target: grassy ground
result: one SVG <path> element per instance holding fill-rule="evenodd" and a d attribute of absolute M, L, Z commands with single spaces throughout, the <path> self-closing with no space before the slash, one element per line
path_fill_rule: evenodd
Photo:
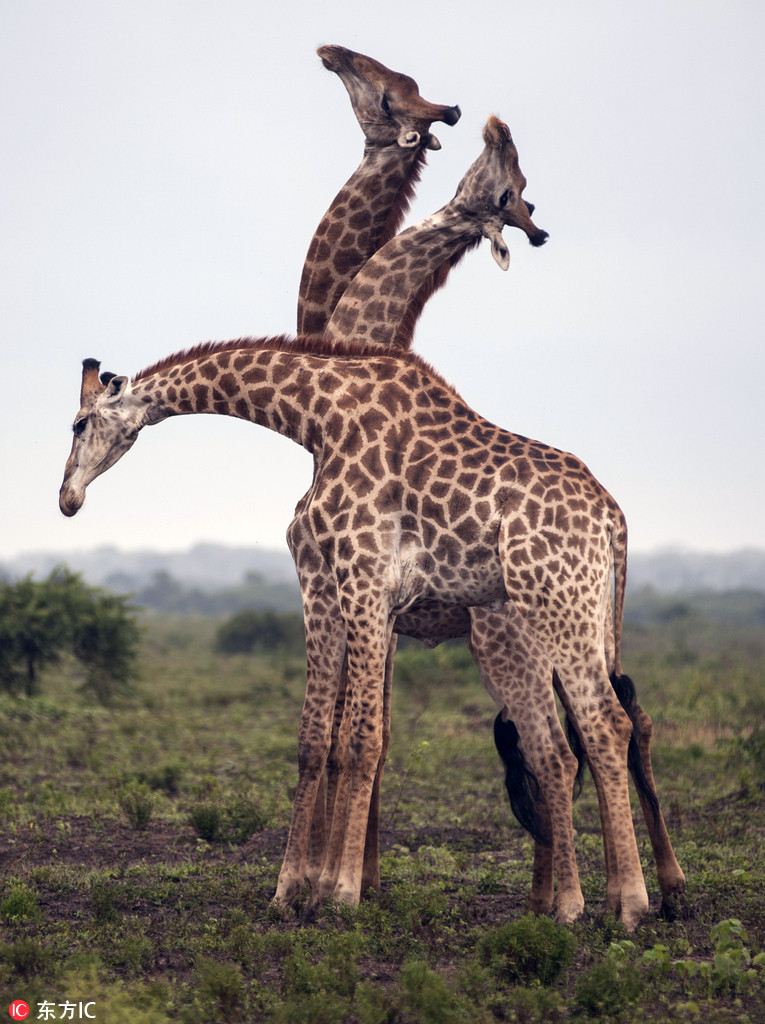
<path fill-rule="evenodd" d="M 397 662 L 392 749 L 384 788 L 383 891 L 353 910 L 328 906 L 310 928 L 276 919 L 269 909 L 284 846 L 296 776 L 296 730 L 305 680 L 300 656 L 219 656 L 212 653 L 213 620 L 153 619 L 147 623 L 141 678 L 133 692 L 108 709 L 84 700 L 66 667 L 45 677 L 43 696 L 30 700 L 0 699 L 0 1001 L 27 1000 L 33 1021 L 45 1004 L 52 1019 L 85 1019 L 85 1009 L 107 1024 L 221 1021 L 338 1022 L 562 1021 L 765 1021 L 765 639 L 753 630 L 721 629 L 696 618 L 680 618 L 657 628 L 628 631 L 624 661 L 655 724 L 655 770 L 674 846 L 688 879 L 687 901 L 678 920 L 668 923 L 655 916 L 660 901 L 647 838 L 638 813 L 635 820 L 653 911 L 643 927 L 630 936 L 604 910 L 605 884 L 595 790 L 590 782 L 576 806 L 577 851 L 587 909 L 582 921 L 568 930 L 525 914 L 533 847 L 509 814 L 492 739 L 493 711 L 464 649 L 403 650 Z"/>

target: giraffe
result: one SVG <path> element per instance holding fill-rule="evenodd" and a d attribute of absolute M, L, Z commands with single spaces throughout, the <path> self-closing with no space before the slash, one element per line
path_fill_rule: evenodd
<path fill-rule="evenodd" d="M 410 346 L 416 318 L 433 289 L 442 285 L 450 269 L 482 234 L 491 239 L 493 256 L 504 270 L 510 260 L 500 234 L 504 222 L 512 223 L 513 206 L 521 212 L 514 222 L 526 231 L 532 244 L 542 244 L 548 236 L 534 228 L 530 218 L 534 208 L 521 199 L 526 182 L 519 167 L 517 152 L 507 127 L 496 118 L 489 118 L 484 134 L 485 150 L 463 178 L 454 200 L 436 214 L 391 240 L 358 273 L 330 317 L 326 333 L 331 337 L 365 339 L 381 347 Z M 675 856 L 660 807 L 650 760 L 651 720 L 638 705 L 631 680 L 622 675 L 612 680 L 633 722 L 634 737 L 630 745 L 629 763 L 652 843 L 662 895 L 662 912 L 670 917 L 686 880 Z M 461 622 L 452 607 L 447 616 L 454 629 L 452 635 L 466 636 L 487 689 L 501 702 L 487 670 L 487 652 L 512 646 L 502 635 L 502 619 L 493 620 L 490 612 L 474 611 L 471 625 L 465 611 Z M 533 910 L 549 912 L 553 903 L 553 863 L 550 843 L 537 841 L 530 903 Z M 618 910 L 618 882 L 615 859 L 610 846 L 610 823 L 604 817 L 603 832 L 607 868 L 609 909 Z M 417 625 L 412 626 L 410 614 L 398 618 L 395 632 L 418 636 Z M 495 733 L 500 754 L 505 758 L 501 740 L 508 737 L 501 724 L 508 718 L 505 707 L 498 718 Z M 570 721 L 576 720 L 557 673 L 553 681 Z M 492 211 L 492 200 L 504 200 L 503 218 Z M 531 829 L 538 841 L 549 828 Z M 518 813 L 518 806 L 508 784 L 513 809 Z M 501 672 L 492 655 L 493 674 Z M 534 820 L 527 818 L 521 820 L 528 828 Z M 370 884 L 375 884 L 375 873 L 369 872 Z M 369 812 L 373 826 L 376 806 Z M 373 865 L 375 849 L 367 852 Z"/>
<path fill-rule="evenodd" d="M 98 361 L 85 359 L 73 440 L 59 495 L 60 511 L 71 517 L 82 507 L 88 485 L 129 451 L 142 428 L 179 414 L 209 413 L 246 419 L 276 431 L 305 447 L 313 455 L 313 483 L 292 528 L 312 539 L 313 560 L 304 559 L 298 571 L 305 609 L 308 683 L 298 742 L 299 777 L 288 841 L 275 898 L 280 905 L 291 905 L 302 887 L 306 842 L 327 757 L 340 664 L 347 653 L 351 712 L 342 720 L 347 733 L 347 825 L 333 895 L 348 904 L 359 901 L 366 820 L 380 753 L 383 676 L 394 618 L 424 601 L 490 609 L 522 619 L 544 653 L 537 671 L 518 664 L 514 694 L 523 708 L 534 709 L 527 688 L 539 702 L 536 741 L 523 750 L 554 815 L 555 866 L 574 865 L 573 878 L 559 876 L 559 903 L 577 889 L 571 818 L 572 754 L 555 740 L 560 728 L 552 695 L 548 658 L 554 663 L 567 693 L 576 695 L 576 726 L 585 740 L 601 803 L 610 821 L 618 876 L 621 921 L 631 930 L 649 907 L 631 818 L 625 766 L 632 727 L 609 682 L 609 671 L 620 672 L 620 639 L 626 569 L 626 521 L 617 503 L 577 457 L 495 426 L 470 409 L 441 377 L 414 354 L 382 351 L 360 345 L 278 338 L 203 345 L 163 360 L 132 378 L 99 373 Z"/>
<path fill-rule="evenodd" d="M 396 234 L 406 213 L 426 160 L 426 150 L 439 151 L 441 142 L 429 130 L 434 119 L 454 126 L 461 116 L 459 107 L 430 104 L 420 96 L 417 84 L 411 77 L 394 71 L 370 57 L 336 45 L 326 45 L 316 51 L 325 68 L 337 74 L 347 90 L 354 113 L 365 137 L 362 161 L 333 200 L 316 229 L 308 250 L 300 280 L 297 328 L 299 335 L 322 334 L 333 309 L 355 274 L 380 247 Z M 332 812 L 338 769 L 332 753 L 329 760 L 326 801 L 319 796 L 308 856 L 308 876 L 316 884 L 326 857 L 326 811 Z M 382 770 L 386 758 L 383 754 L 370 809 L 363 889 L 380 888 L 379 857 L 379 805 Z M 336 749 L 344 691 L 338 693 L 338 712 L 331 751 Z M 392 636 L 386 690 L 389 694 L 396 638 Z M 389 702 L 384 709 L 386 748 L 389 735 Z"/>
<path fill-rule="evenodd" d="M 440 141 L 429 131 L 433 120 L 455 125 L 461 116 L 459 107 L 432 104 L 422 98 L 414 79 L 391 70 L 374 59 L 336 45 L 326 45 L 317 51 L 325 67 L 338 75 L 348 91 L 355 114 L 365 136 L 364 154 L 359 166 L 334 199 L 314 233 L 302 270 L 298 308 L 298 335 L 321 334 L 326 324 L 327 309 L 333 309 L 356 272 L 381 245 L 395 234 L 407 210 L 424 162 L 426 150 L 440 150 Z"/>
<path fill-rule="evenodd" d="M 405 239 L 411 251 L 429 247 L 435 278 L 421 288 L 416 303 L 418 313 L 432 289 L 444 281 L 450 267 L 487 226 L 486 214 L 492 204 L 487 204 L 485 195 L 495 183 L 485 181 L 485 170 L 480 171 L 473 169 L 472 191 L 452 214 L 451 226 L 459 225 L 462 235 L 455 240 L 446 230 L 444 211 L 408 232 Z M 358 245 L 344 252 L 342 242 L 332 245 L 327 240 L 326 222 L 333 223 L 337 206 L 342 217 L 357 195 L 373 205 L 373 213 L 379 222 L 389 213 L 394 194 L 394 188 L 380 189 L 378 167 L 367 165 L 365 160 L 336 198 L 325 217 L 317 237 L 323 240 L 323 257 L 330 264 L 341 257 L 351 279 L 363 264 L 364 256 Z M 390 734 L 389 694 L 395 645 L 394 633 L 386 670 L 386 685 L 383 716 L 383 747 L 370 809 L 362 889 L 379 888 L 379 821 L 380 787 Z M 316 268 L 317 238 L 312 244 L 301 281 L 298 324 L 306 322 L 305 310 L 310 308 L 312 325 L 317 330 L 330 320 L 337 304 L 338 291 L 323 286 L 323 276 Z M 526 183 L 518 163 L 517 153 L 505 125 L 498 121 L 492 128 L 496 135 L 494 150 L 503 147 L 502 162 L 506 177 L 498 195 L 504 193 L 506 184 L 511 209 L 518 203 L 524 218 L 521 223 L 535 244 L 541 244 L 548 236 L 529 224 L 533 206 L 519 200 Z M 320 792 L 311 839 L 311 848 L 308 859 L 308 879 L 314 894 L 319 892 L 318 879 L 327 858 L 325 808 Z M 384 87 L 377 81 L 371 84 L 368 72 L 351 78 L 353 88 L 349 90 L 357 117 L 363 125 L 360 109 L 378 109 L 380 92 Z M 339 733 L 344 689 L 341 685 L 328 767 L 327 809 L 332 815 L 335 805 L 337 779 L 340 771 L 336 738 Z M 450 607 L 437 612 L 448 625 L 446 636 L 470 636 L 469 612 Z M 501 267 L 507 268 L 507 252 L 501 242 L 501 222 L 494 218 L 492 236 Z M 431 247 L 437 238 L 448 252 L 456 251 L 455 258 L 440 269 L 441 259 Z M 394 631 L 417 635 L 420 625 L 406 627 L 402 619 Z M 401 296 L 401 308 L 413 306 L 405 284 Z M 398 158 L 400 173 L 412 165 L 405 155 Z M 416 317 L 407 316 L 407 325 L 410 341 Z M 495 687 L 487 677 L 486 686 L 501 706 Z M 411 120 L 411 113 L 399 106 L 398 117 Z M 291 542 L 292 553 L 299 565 L 300 553 Z M 365 72 L 367 59 L 354 55 Z M 335 328 L 335 334 L 344 337 L 343 326 Z M 492 151 L 488 146 L 480 165 Z M 495 680 L 503 677 L 495 666 Z M 348 84 L 347 60 L 344 82 Z M 366 154 L 372 143 L 367 137 Z M 468 209 L 472 219 L 465 224 Z M 396 320 L 395 315 L 388 317 L 388 323 Z M 459 191 L 467 191 L 465 181 Z M 342 842 L 342 836 L 336 836 L 336 842 Z M 532 825 L 528 817 L 523 824 Z M 391 247 L 397 249 L 398 239 Z M 474 650 L 479 666 L 480 658 Z M 454 624 L 455 618 L 463 620 Z"/>

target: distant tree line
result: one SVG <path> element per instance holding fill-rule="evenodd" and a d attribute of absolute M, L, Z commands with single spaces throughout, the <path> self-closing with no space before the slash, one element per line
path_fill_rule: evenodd
<path fill-rule="evenodd" d="M 135 610 L 129 606 L 125 597 L 86 585 L 78 575 L 62 566 L 53 570 L 47 578 L 38 582 L 30 576 L 16 582 L 0 581 L 0 690 L 31 696 L 39 692 L 41 671 L 46 667 L 59 663 L 64 655 L 70 654 L 82 664 L 85 675 L 83 688 L 92 692 L 101 700 L 108 700 L 115 688 L 128 682 L 135 672 L 140 636 Z"/>
<path fill-rule="evenodd" d="M 165 570 L 153 572 L 149 583 L 137 586 L 129 577 L 114 576 L 107 581 L 108 586 L 123 592 L 132 591 L 130 601 L 135 605 L 157 611 L 178 614 L 208 615 L 212 616 L 231 615 L 249 609 L 294 612 L 301 610 L 301 599 L 297 584 L 271 582 L 257 572 L 246 573 L 241 584 L 212 590 L 205 590 L 182 583 Z"/>

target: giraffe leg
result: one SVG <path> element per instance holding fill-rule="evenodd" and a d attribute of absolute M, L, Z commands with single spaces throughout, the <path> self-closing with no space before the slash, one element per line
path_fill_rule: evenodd
<path fill-rule="evenodd" d="M 384 694 L 387 656 L 391 638 L 391 624 L 379 603 L 369 599 L 354 601 L 340 599 L 348 610 L 345 614 L 347 635 L 349 684 L 339 742 L 340 768 L 326 864 L 319 883 L 319 899 L 328 894 L 343 902 L 357 904 L 360 898 L 368 822 L 374 787 L 383 755 Z M 356 622 L 365 622 L 364 628 L 357 628 Z"/>
<path fill-rule="evenodd" d="M 648 908 L 648 899 L 634 832 L 627 781 L 627 750 L 632 730 L 631 722 L 619 704 L 605 674 L 585 676 L 580 669 L 574 676 L 560 663 L 558 668 L 562 684 L 568 694 L 574 723 L 582 739 L 598 794 L 603 831 L 608 885 L 607 904 L 609 909 L 619 912 L 621 921 L 628 930 L 634 930 Z"/>
<path fill-rule="evenodd" d="M 486 688 L 516 725 L 519 747 L 536 783 L 537 793 L 536 816 L 538 823 L 529 825 L 542 841 L 551 846 L 551 856 L 541 859 L 533 897 L 534 908 L 550 912 L 553 902 L 551 862 L 554 862 L 558 882 L 557 919 L 558 923 L 571 923 L 581 915 L 583 902 L 574 849 L 572 818 L 572 791 L 577 765 L 567 743 L 559 721 L 552 688 L 550 662 L 515 608 L 508 602 L 500 614 L 481 608 L 471 609 L 471 630 L 470 647 L 478 663 Z"/>
<path fill-rule="evenodd" d="M 306 873 L 307 879 L 312 892 L 317 894 L 319 879 L 325 866 L 327 854 L 327 844 L 334 808 L 339 770 L 338 745 L 347 687 L 347 664 L 344 658 L 339 680 L 334 711 L 330 744 L 326 767 L 326 785 L 320 784 L 318 789 L 307 854 Z"/>
<path fill-rule="evenodd" d="M 652 721 L 633 697 L 626 709 L 633 723 L 633 728 L 636 735 L 639 763 L 635 764 L 634 759 L 630 757 L 630 767 L 647 827 L 655 859 L 659 884 L 662 894 L 662 915 L 671 919 L 676 915 L 678 902 L 685 889 L 685 877 L 675 855 L 660 806 L 652 769 L 650 750 L 650 741 L 652 733 Z"/>
<path fill-rule="evenodd" d="M 308 858 L 312 828 L 322 796 L 323 777 L 330 748 L 333 712 L 345 649 L 345 639 L 342 627 L 337 625 L 339 617 L 326 616 L 326 607 L 338 609 L 333 585 L 320 594 L 304 595 L 304 613 L 306 625 L 307 679 L 306 695 L 298 732 L 298 781 L 287 845 L 273 902 L 276 907 L 286 909 L 294 905 L 307 878 Z M 325 629 L 316 628 L 318 622 L 331 624 Z M 314 845 L 318 839 L 314 833 Z"/>
<path fill-rule="evenodd" d="M 379 847 L 381 792 L 383 774 L 390 742 L 391 728 L 391 702 L 393 675 L 397 638 L 395 634 L 391 637 L 386 661 L 383 697 L 383 716 L 382 749 L 374 783 L 369 813 L 365 843 L 362 877 L 362 894 L 371 889 L 381 891 Z"/>
<path fill-rule="evenodd" d="M 345 826 L 347 822 L 349 793 L 348 780 L 348 750 L 350 718 L 343 720 L 343 712 L 350 714 L 350 701 L 346 707 L 347 683 L 347 661 L 343 667 L 343 678 L 337 701 L 332 743 L 327 768 L 328 776 L 327 799 L 328 834 L 334 838 L 327 848 L 322 850 L 322 868 L 326 867 L 325 879 L 321 886 L 312 883 L 313 896 L 311 908 L 333 892 L 339 872 Z M 386 663 L 383 695 L 382 748 L 371 797 L 365 842 L 361 889 L 363 895 L 369 888 L 379 891 L 381 887 L 379 859 L 379 832 L 382 778 L 390 740 L 390 706 L 393 671 L 397 638 L 394 634 L 390 642 Z M 338 827 L 332 832 L 332 822 L 336 812 L 338 816 Z"/>
<path fill-rule="evenodd" d="M 601 799 L 601 791 L 598 789 L 599 801 L 599 808 L 606 874 L 606 909 L 618 915 L 620 911 L 620 894 L 619 871 L 611 823 L 605 798 Z M 570 700 L 561 682 L 557 670 L 553 674 L 553 685 L 569 720 L 573 727 L 574 715 Z M 582 744 L 585 758 L 592 774 L 593 770 L 591 761 L 586 746 Z M 580 735 L 579 742 L 583 743 Z"/>

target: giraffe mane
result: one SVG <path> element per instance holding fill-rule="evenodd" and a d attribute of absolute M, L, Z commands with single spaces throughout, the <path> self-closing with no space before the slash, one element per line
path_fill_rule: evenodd
<path fill-rule="evenodd" d="M 345 340 L 341 341 L 320 336 L 291 337 L 287 334 L 267 337 L 244 337 L 225 341 L 205 342 L 169 355 L 154 363 L 134 375 L 132 379 L 133 384 L 178 364 L 229 351 L 248 349 L 291 352 L 316 356 L 353 359 L 364 358 L 391 358 L 419 368 L 436 382 L 454 393 L 454 388 L 435 368 L 418 354 L 407 350 L 382 348 L 378 345 Z"/>
<path fill-rule="evenodd" d="M 396 347 L 408 351 L 412 343 L 416 325 L 429 298 L 436 292 L 445 285 L 447 279 L 452 269 L 460 263 L 465 254 L 477 246 L 481 240 L 480 236 L 471 241 L 447 260 L 425 280 L 411 300 L 404 315 L 395 340 Z"/>
<path fill-rule="evenodd" d="M 426 162 L 426 153 L 424 148 L 420 148 L 396 196 L 390 209 L 377 246 L 378 250 L 397 234 L 409 209 Z"/>

